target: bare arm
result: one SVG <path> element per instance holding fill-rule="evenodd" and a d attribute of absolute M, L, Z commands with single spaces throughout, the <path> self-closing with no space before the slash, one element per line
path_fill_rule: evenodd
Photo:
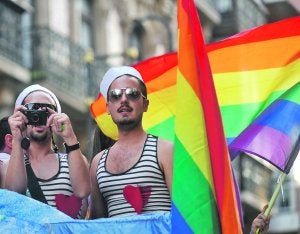
<path fill-rule="evenodd" d="M 75 195 L 82 198 L 86 197 L 90 194 L 91 188 L 89 179 L 88 168 L 88 162 L 79 149 L 71 152 L 68 155 L 68 159 L 70 171 L 70 178 L 71 182 L 74 192 Z"/>
<path fill-rule="evenodd" d="M 174 144 L 171 142 L 166 140 L 160 139 L 159 138 L 158 145 L 158 159 L 161 167 L 164 173 L 167 186 L 170 193 L 171 195 L 172 193 L 172 186 L 173 168 L 174 148 Z"/>
<path fill-rule="evenodd" d="M 7 166 L 8 162 L 7 162 L 0 160 L 0 188 L 4 188 L 5 176 L 6 176 Z"/>
<path fill-rule="evenodd" d="M 82 198 L 87 197 L 90 193 L 90 189 L 91 189 L 89 177 L 88 167 L 88 163 L 86 159 L 82 153 L 80 149 L 72 150 L 68 155 L 68 160 L 70 172 L 70 178 L 74 194 L 78 197 Z M 78 142 L 77 138 L 73 130 L 70 119 L 66 114 L 62 113 L 58 114 L 52 110 L 48 108 L 48 110 L 51 114 L 46 125 L 51 126 L 52 131 L 61 136 L 67 145 L 70 146 L 77 144 Z M 63 130 L 62 128 L 63 125 Z"/>
<path fill-rule="evenodd" d="M 24 150 L 21 148 L 22 132 L 25 128 L 25 124 L 27 120 L 23 113 L 20 112 L 21 109 L 24 109 L 24 107 L 19 107 L 15 109 L 14 115 L 10 116 L 8 121 L 11 129 L 12 135 L 12 150 L 10 159 L 8 164 L 7 171 L 5 178 L 5 183 L 4 187 L 10 190 L 20 193 L 25 194 L 27 186 L 27 178 L 25 166 L 24 161 Z"/>
<path fill-rule="evenodd" d="M 97 183 L 96 173 L 97 167 L 100 157 L 101 156 L 103 152 L 102 152 L 97 155 L 96 155 L 92 161 L 91 167 L 90 170 L 90 177 L 92 188 L 91 196 L 90 213 L 90 219 L 102 218 L 103 217 L 108 217 L 107 212 L 106 204 L 105 203 L 102 195 L 99 189 L 98 182 Z"/>
<path fill-rule="evenodd" d="M 4 186 L 4 172 L 3 165 L 3 161 L 0 160 L 0 188 L 3 188 Z"/>

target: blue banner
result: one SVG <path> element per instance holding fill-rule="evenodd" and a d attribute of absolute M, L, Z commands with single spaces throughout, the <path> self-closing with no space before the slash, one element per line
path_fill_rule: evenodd
<path fill-rule="evenodd" d="M 121 218 L 104 218 L 93 220 L 75 220 L 54 208 L 30 198 L 8 190 L 0 189 L 0 233 L 50 233 L 103 233 L 116 234 L 137 233 L 150 234 L 157 233 L 162 234 L 171 232 L 170 213 L 157 212 L 157 213 L 139 215 Z"/>

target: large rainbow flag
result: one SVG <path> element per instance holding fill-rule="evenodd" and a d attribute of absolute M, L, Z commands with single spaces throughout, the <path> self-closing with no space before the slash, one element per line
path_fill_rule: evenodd
<path fill-rule="evenodd" d="M 228 150 L 223 129 L 222 122 L 205 45 L 196 8 L 193 0 L 179 0 L 178 5 L 178 30 L 179 36 L 178 63 L 176 91 L 175 140 L 172 194 L 172 233 L 220 233 L 227 234 L 242 233 L 241 223 L 233 180 Z"/>
<path fill-rule="evenodd" d="M 225 134 L 228 144 L 246 128 L 266 107 L 283 93 L 299 81 L 300 67 L 300 17 L 295 17 L 264 25 L 241 33 L 221 41 L 206 46 L 222 117 Z M 148 132 L 173 141 L 174 137 L 174 125 L 176 86 L 177 52 L 151 58 L 134 65 L 140 72 L 145 79 L 149 94 L 150 106 L 143 120 L 143 125 Z M 91 105 L 91 112 L 99 126 L 104 133 L 114 138 L 117 138 L 117 129 L 107 114 L 103 97 L 99 96 L 97 100 Z"/>
<path fill-rule="evenodd" d="M 218 42 L 206 46 L 221 114 L 228 145 L 261 113 L 277 98 L 299 81 L 300 67 L 300 17 L 295 17 L 254 28 Z M 170 53 L 158 57 L 154 57 L 134 65 L 140 72 L 144 78 L 148 89 L 148 97 L 150 101 L 150 106 L 143 120 L 143 125 L 148 132 L 173 141 L 175 136 L 176 90 L 177 83 L 176 78 L 178 65 L 177 58 L 177 53 Z M 91 106 L 91 111 L 96 121 L 105 134 L 116 139 L 117 133 L 116 128 L 106 113 L 105 100 L 100 96 Z M 193 123 L 188 117 L 185 121 L 186 127 Z M 194 177 L 190 175 L 189 180 Z M 189 169 L 192 171 L 196 167 Z M 184 98 L 186 94 L 181 96 Z"/>

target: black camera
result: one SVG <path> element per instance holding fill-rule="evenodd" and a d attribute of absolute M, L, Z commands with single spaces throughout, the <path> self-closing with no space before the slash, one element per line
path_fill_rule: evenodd
<path fill-rule="evenodd" d="M 46 125 L 47 123 L 47 119 L 49 115 L 48 111 L 46 110 L 25 110 L 27 111 L 23 111 L 28 120 L 28 125 L 39 126 Z"/>

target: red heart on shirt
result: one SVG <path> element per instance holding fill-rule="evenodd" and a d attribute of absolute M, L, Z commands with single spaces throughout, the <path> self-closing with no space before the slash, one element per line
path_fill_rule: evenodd
<path fill-rule="evenodd" d="M 57 209 L 68 215 L 73 218 L 76 218 L 78 214 L 82 204 L 82 199 L 74 195 L 69 196 L 62 194 L 58 194 L 55 196 L 55 200 Z"/>
<path fill-rule="evenodd" d="M 143 201 L 143 205 L 146 205 L 148 202 L 151 192 L 151 187 L 149 186 L 140 186 L 140 188 L 139 186 L 142 197 Z"/>
<path fill-rule="evenodd" d="M 151 188 L 148 186 L 143 186 L 145 187 L 140 186 L 136 186 L 128 185 L 124 187 L 123 191 L 123 195 L 129 204 L 130 203 L 137 213 L 140 214 L 142 213 L 143 206 L 148 203 L 149 198 L 151 193 Z"/>

